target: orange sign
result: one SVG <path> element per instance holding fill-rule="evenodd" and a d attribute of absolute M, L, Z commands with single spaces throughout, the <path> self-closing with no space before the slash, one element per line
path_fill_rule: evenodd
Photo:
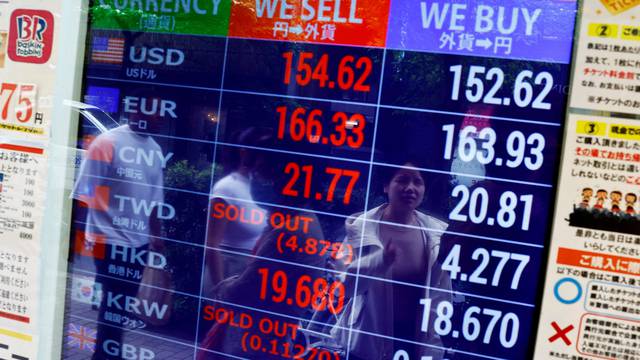
<path fill-rule="evenodd" d="M 365 0 L 237 0 L 233 2 L 231 11 L 229 35 L 237 37 L 296 41 L 365 46 L 384 47 L 386 42 L 386 34 L 390 0 L 379 0 L 375 1 Z"/>
<path fill-rule="evenodd" d="M 558 252 L 557 261 L 558 264 L 566 265 L 610 272 L 640 276 L 640 259 L 623 257 L 607 254 L 590 252 L 565 248 L 560 248 Z"/>
<path fill-rule="evenodd" d="M 604 6 L 613 14 L 617 14 L 623 12 L 632 8 L 640 4 L 640 0 L 601 0 Z"/>

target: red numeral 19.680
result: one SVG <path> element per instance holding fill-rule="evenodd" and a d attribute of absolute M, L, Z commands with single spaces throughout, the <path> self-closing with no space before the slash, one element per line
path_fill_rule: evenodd
<path fill-rule="evenodd" d="M 283 270 L 278 270 L 271 273 L 268 268 L 261 268 L 257 270 L 261 278 L 260 299 L 267 300 L 267 293 L 272 293 L 270 300 L 276 303 L 285 303 L 288 305 L 295 305 L 301 308 L 306 308 L 310 307 L 317 311 L 328 311 L 333 314 L 337 315 L 343 310 L 345 298 L 345 287 L 343 283 L 339 281 L 335 281 L 330 283 L 324 278 L 318 278 L 314 279 L 308 275 L 301 275 L 295 282 L 295 288 L 289 290 L 289 279 L 287 274 Z"/>

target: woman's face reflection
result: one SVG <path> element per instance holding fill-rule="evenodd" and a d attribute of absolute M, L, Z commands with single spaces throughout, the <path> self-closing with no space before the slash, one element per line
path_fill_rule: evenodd
<path fill-rule="evenodd" d="M 394 207 L 398 208 L 402 208 L 406 210 L 413 210 L 421 204 L 424 198 L 425 188 L 424 180 L 419 171 L 410 169 L 398 169 L 395 173 L 389 183 L 383 188 L 388 197 L 389 204 Z"/>

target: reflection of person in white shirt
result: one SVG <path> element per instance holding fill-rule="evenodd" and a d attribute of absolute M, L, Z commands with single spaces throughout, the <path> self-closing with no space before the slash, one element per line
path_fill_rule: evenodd
<path fill-rule="evenodd" d="M 207 237 L 207 246 L 215 248 L 220 248 L 229 252 L 212 251 L 207 263 L 211 283 L 216 284 L 222 279 L 243 272 L 250 258 L 249 256 L 254 249 L 258 240 L 265 229 L 266 224 L 256 224 L 237 221 L 230 221 L 224 217 L 220 218 L 210 216 Z M 225 170 L 228 174 L 214 184 L 211 195 L 211 209 L 233 206 L 247 214 L 258 211 L 266 215 L 266 211 L 258 206 L 253 199 L 251 179 L 254 172 L 264 164 L 264 156 L 258 151 L 247 148 L 228 148 L 226 153 L 227 157 L 224 162 Z M 249 128 L 238 134 L 234 140 L 238 145 L 253 147 L 264 145 L 271 139 L 271 130 L 260 128 Z"/>
<path fill-rule="evenodd" d="M 149 249 L 159 252 L 163 249 L 163 242 L 154 236 L 160 235 L 160 225 L 158 217 L 158 204 L 163 202 L 163 168 L 157 161 L 150 165 L 143 161 L 132 161 L 131 153 L 140 152 L 160 152 L 161 148 L 152 137 L 132 130 L 127 124 L 101 134 L 94 139 L 88 149 L 75 185 L 73 196 L 82 206 L 87 208 L 84 244 L 85 248 L 96 247 L 96 242 L 105 241 L 105 253 L 110 254 L 114 246 L 132 248 L 137 254 Z M 98 317 L 96 349 L 92 359 L 105 359 L 111 357 L 104 353 L 103 343 L 108 340 L 121 342 L 123 334 L 119 327 L 105 325 L 105 314 L 109 310 L 107 296 L 103 295 Z M 109 270 L 110 260 L 95 258 L 96 274 L 103 276 L 95 280 L 101 284 L 103 294 L 121 291 L 122 285 Z M 133 272 L 143 273 L 144 266 L 136 262 L 126 265 Z M 143 321 L 131 322 L 142 327 Z M 137 280 L 128 277 L 129 282 Z M 140 205 L 145 200 L 146 206 Z M 137 200 L 135 206 L 132 199 Z"/>
<path fill-rule="evenodd" d="M 88 241 L 95 241 L 94 235 L 104 235 L 109 244 L 138 248 L 149 244 L 149 235 L 159 235 L 159 225 L 155 216 L 149 216 L 142 207 L 135 209 L 127 198 L 142 199 L 149 204 L 162 203 L 164 198 L 163 187 L 163 169 L 159 165 L 150 166 L 144 162 L 137 163 L 123 160 L 127 153 L 140 151 L 157 153 L 162 150 L 152 137 L 137 133 L 131 130 L 127 124 L 101 134 L 92 141 L 78 175 L 73 196 L 88 207 L 85 232 Z M 131 182 L 141 183 L 136 185 Z"/>

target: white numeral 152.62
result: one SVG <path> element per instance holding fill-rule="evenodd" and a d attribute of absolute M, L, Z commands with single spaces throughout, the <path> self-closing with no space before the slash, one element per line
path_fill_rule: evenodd
<path fill-rule="evenodd" d="M 492 105 L 510 105 L 512 100 L 518 107 L 523 108 L 530 107 L 534 109 L 551 110 L 551 103 L 545 101 L 547 96 L 553 88 L 554 78 L 549 72 L 541 72 L 534 76 L 533 72 L 529 70 L 522 70 L 516 77 L 513 88 L 509 95 L 503 98 L 497 95 L 504 83 L 505 77 L 504 71 L 500 68 L 494 67 L 487 70 L 485 66 L 470 66 L 467 75 L 465 90 L 464 95 L 467 101 L 474 103 L 480 102 Z M 453 74 L 453 82 L 452 86 L 451 99 L 455 101 L 459 100 L 461 91 L 462 75 L 463 65 L 455 65 L 450 67 L 450 70 Z M 538 86 L 543 86 L 542 90 L 536 95 L 534 93 L 534 87 L 532 83 Z M 488 89 L 485 89 L 485 84 Z"/>

